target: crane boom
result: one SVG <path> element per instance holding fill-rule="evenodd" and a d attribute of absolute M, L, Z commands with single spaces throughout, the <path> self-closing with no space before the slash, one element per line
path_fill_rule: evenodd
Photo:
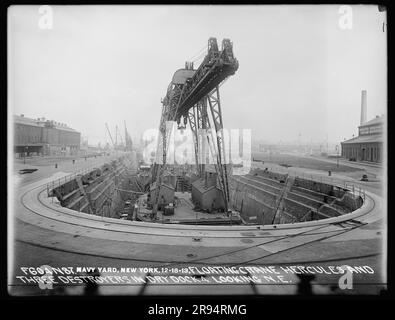
<path fill-rule="evenodd" d="M 132 149 L 132 141 L 127 129 L 126 125 L 126 121 L 124 121 L 125 133 L 125 149 L 131 151 Z"/>
<path fill-rule="evenodd" d="M 106 128 L 109 135 L 114 148 L 115 148 L 115 144 L 111 134 L 107 123 L 105 123 Z"/>
<path fill-rule="evenodd" d="M 162 104 L 167 107 L 166 120 L 179 122 L 181 116 L 188 117 L 188 110 L 198 103 L 200 100 L 206 96 L 228 77 L 234 74 L 237 70 L 239 65 L 238 61 L 234 58 L 233 51 L 233 46 L 229 39 L 224 39 L 222 43 L 222 50 L 219 51 L 216 38 L 210 38 L 208 42 L 208 52 L 201 64 L 197 70 L 189 69 L 181 69 L 177 71 L 173 77 L 173 81 L 169 86 L 165 97 Z"/>
<path fill-rule="evenodd" d="M 116 126 L 116 131 L 118 136 L 119 135 L 121 143 L 122 146 L 123 144 L 123 140 L 120 130 L 118 130 L 118 126 Z"/>

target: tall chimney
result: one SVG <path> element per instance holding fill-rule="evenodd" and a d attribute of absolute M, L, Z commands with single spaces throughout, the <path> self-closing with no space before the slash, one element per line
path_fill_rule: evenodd
<path fill-rule="evenodd" d="M 361 97 L 361 116 L 360 125 L 364 125 L 362 124 L 366 123 L 367 113 L 367 92 L 366 90 L 362 90 Z"/>

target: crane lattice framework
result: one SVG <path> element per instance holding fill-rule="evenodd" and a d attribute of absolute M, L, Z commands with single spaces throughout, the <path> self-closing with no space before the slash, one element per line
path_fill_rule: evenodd
<path fill-rule="evenodd" d="M 193 136 L 196 165 L 200 176 L 205 172 L 204 164 L 206 159 L 201 159 L 205 156 L 203 139 L 207 139 L 211 154 L 215 161 L 214 165 L 223 197 L 226 211 L 228 211 L 229 191 L 223 130 L 223 125 L 219 87 L 224 80 L 235 73 L 239 65 L 233 54 L 233 43 L 228 39 L 223 39 L 221 51 L 219 50 L 216 38 L 209 38 L 208 43 L 208 49 L 207 54 L 198 68 L 194 71 L 192 63 L 186 62 L 185 68 L 176 71 L 168 88 L 166 96 L 162 101 L 162 112 L 159 129 L 159 135 L 156 158 L 153 168 L 152 176 L 156 186 L 153 202 L 153 213 L 156 214 L 157 210 L 160 187 L 165 169 L 170 138 L 175 120 L 180 128 L 182 118 L 184 127 L 189 123 Z M 208 106 L 210 110 L 213 124 L 212 126 L 208 112 Z"/>

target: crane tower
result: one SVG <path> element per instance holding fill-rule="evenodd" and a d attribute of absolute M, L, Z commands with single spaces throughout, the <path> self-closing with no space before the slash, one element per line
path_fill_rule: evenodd
<path fill-rule="evenodd" d="M 228 169 L 226 163 L 226 159 L 223 130 L 223 123 L 219 87 L 226 79 L 237 71 L 239 64 L 233 53 L 233 43 L 228 39 L 223 39 L 221 50 L 219 50 L 216 38 L 209 38 L 208 43 L 207 53 L 199 67 L 194 70 L 192 62 L 186 62 L 184 69 L 177 70 L 174 74 L 172 80 L 167 89 L 166 95 L 162 100 L 162 113 L 159 128 L 159 136 L 156 157 L 152 172 L 152 179 L 157 185 L 153 201 L 153 213 L 156 214 L 158 205 L 159 191 L 166 164 L 168 150 L 171 133 L 172 123 L 177 122 L 180 128 L 182 118 L 184 127 L 189 123 L 193 136 L 196 165 L 200 176 L 205 172 L 204 159 L 201 159 L 203 142 L 201 133 L 204 133 L 203 139 L 207 139 L 207 143 L 211 154 L 214 159 L 214 165 L 225 206 L 225 212 L 228 212 L 229 193 L 228 180 Z M 212 116 L 210 120 L 209 111 Z"/>

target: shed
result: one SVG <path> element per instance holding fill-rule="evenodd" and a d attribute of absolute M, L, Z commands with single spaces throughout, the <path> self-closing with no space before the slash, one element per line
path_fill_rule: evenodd
<path fill-rule="evenodd" d="M 170 185 L 163 182 L 162 181 L 161 187 L 159 193 L 159 199 L 158 210 L 162 210 L 163 205 L 168 205 L 170 203 L 174 203 L 174 197 L 175 191 L 174 187 Z M 156 182 L 155 182 L 150 185 L 150 197 L 149 202 L 152 206 L 153 205 L 152 201 L 154 197 L 154 193 L 156 189 Z M 164 202 L 164 204 L 163 204 L 161 200 L 163 196 Z"/>
<path fill-rule="evenodd" d="M 224 204 L 221 191 L 216 185 L 210 184 L 212 185 L 206 184 L 205 179 L 198 179 L 192 183 L 192 200 L 199 208 L 203 210 L 207 210 L 211 211 L 213 209 L 217 210 L 220 209 L 224 209 Z"/>

